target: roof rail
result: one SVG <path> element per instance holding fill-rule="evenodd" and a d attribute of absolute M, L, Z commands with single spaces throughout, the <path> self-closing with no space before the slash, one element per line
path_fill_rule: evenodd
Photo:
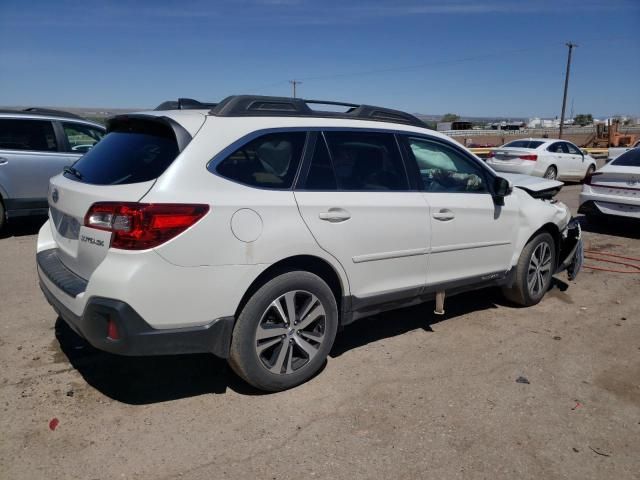
<path fill-rule="evenodd" d="M 321 117 L 327 118 L 357 119 L 406 124 L 426 128 L 425 123 L 415 116 L 402 111 L 367 105 L 329 101 L 313 100 L 308 100 L 297 98 L 249 95 L 239 95 L 226 98 L 209 111 L 211 115 L 226 117 L 259 116 Z M 308 105 L 327 105 L 348 107 L 348 111 L 342 112 L 326 111 L 313 109 Z"/>
<path fill-rule="evenodd" d="M 26 108 L 21 111 L 23 112 L 42 115 L 59 116 L 65 117 L 74 118 L 85 120 L 85 118 L 79 115 L 72 113 L 64 111 L 52 109 L 43 108 L 35 107 L 29 107 L 31 108 Z"/>
<path fill-rule="evenodd" d="M 209 102 L 205 103 L 193 99 L 187 98 L 178 98 L 178 101 L 169 100 L 171 101 L 166 101 L 157 106 L 154 110 L 158 111 L 161 110 L 172 110 L 195 109 L 208 109 L 216 107 L 217 103 L 213 103 Z"/>

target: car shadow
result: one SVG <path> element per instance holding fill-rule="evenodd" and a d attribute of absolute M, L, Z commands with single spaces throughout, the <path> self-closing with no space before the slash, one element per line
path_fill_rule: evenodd
<path fill-rule="evenodd" d="M 142 357 L 129 357 L 114 355 L 96 349 L 70 329 L 62 319 L 58 318 L 55 327 L 56 338 L 63 353 L 87 383 L 109 398 L 126 404 L 137 405 L 151 404 L 208 394 L 225 394 L 228 388 L 241 395 L 268 395 L 247 384 L 234 373 L 224 360 L 208 354 Z M 335 358 L 349 351 L 383 339 L 397 336 L 419 329 L 432 332 L 431 326 L 442 321 L 464 315 L 474 311 L 495 308 L 501 302 L 499 293 L 492 288 L 455 296 L 445 303 L 446 315 L 438 316 L 433 314 L 434 301 L 415 306 L 388 312 L 360 320 L 346 327 L 338 335 L 329 356 Z M 326 363 L 316 375 L 320 374 Z"/>
<path fill-rule="evenodd" d="M 443 321 L 465 315 L 472 312 L 495 308 L 499 305 L 506 305 L 498 290 L 489 288 L 465 293 L 445 299 L 445 314 L 440 316 L 433 313 L 435 305 L 433 301 L 406 308 L 386 312 L 370 317 L 361 319 L 345 327 L 343 331 L 338 334 L 330 355 L 333 359 L 350 350 L 355 349 L 380 340 L 397 336 L 416 330 L 422 330 L 432 332 L 432 326 Z"/>
<path fill-rule="evenodd" d="M 37 234 L 40 229 L 47 219 L 47 216 L 35 216 L 31 217 L 27 217 L 11 219 L 0 232 L 0 239 L 3 239 L 13 237 L 19 237 Z"/>
<path fill-rule="evenodd" d="M 582 229 L 586 232 L 623 237 L 631 239 L 640 239 L 640 220 L 614 217 L 602 217 L 588 218 L 585 216 L 579 216 L 578 219 Z"/>
<path fill-rule="evenodd" d="M 229 388 L 241 394 L 254 395 L 263 393 L 247 384 L 234 374 L 225 361 L 210 354 L 201 354 L 166 356 L 132 357 L 115 355 L 96 349 L 74 332 L 62 319 L 58 318 L 55 327 L 55 332 L 60 348 L 72 366 L 77 370 L 87 383 L 103 394 L 112 399 L 126 404 L 139 405 L 163 402 L 207 394 L 223 394 Z"/>

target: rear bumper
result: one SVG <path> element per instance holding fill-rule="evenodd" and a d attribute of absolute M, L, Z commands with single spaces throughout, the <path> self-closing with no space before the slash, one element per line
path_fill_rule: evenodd
<path fill-rule="evenodd" d="M 206 325 L 194 327 L 171 329 L 154 329 L 132 308 L 124 302 L 112 299 L 97 297 L 89 299 L 82 315 L 76 315 L 61 302 L 56 297 L 42 281 L 40 286 L 47 300 L 62 319 L 78 334 L 89 342 L 95 348 L 115 354 L 131 356 L 166 355 L 196 353 L 212 353 L 222 358 L 228 358 L 232 332 L 234 324 L 234 317 L 227 317 L 217 319 Z M 114 322 L 120 338 L 115 340 L 108 337 L 108 321 Z"/>
<path fill-rule="evenodd" d="M 601 195 L 593 193 L 583 192 L 580 195 L 580 205 L 577 213 L 589 215 L 607 215 L 630 218 L 640 219 L 640 201 L 636 199 L 617 198 L 609 195 Z"/>
<path fill-rule="evenodd" d="M 530 175 L 535 175 L 536 162 L 532 161 L 524 161 L 518 164 L 489 160 L 487 160 L 486 163 L 498 172 L 512 173 Z"/>

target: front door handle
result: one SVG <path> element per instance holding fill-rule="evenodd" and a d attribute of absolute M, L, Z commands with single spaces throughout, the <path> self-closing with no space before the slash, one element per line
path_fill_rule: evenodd
<path fill-rule="evenodd" d="M 349 212 L 343 209 L 339 208 L 330 208 L 327 212 L 323 212 L 319 213 L 319 219 L 333 223 L 337 223 L 345 221 L 351 218 L 351 216 Z"/>
<path fill-rule="evenodd" d="M 437 220 L 442 221 L 447 221 L 455 219 L 455 215 L 451 210 L 447 209 L 441 209 L 441 210 L 432 214 L 432 217 Z"/>
<path fill-rule="evenodd" d="M 4 157 L 0 157 L 0 165 L 4 165 L 8 164 L 8 160 L 5 158 Z"/>

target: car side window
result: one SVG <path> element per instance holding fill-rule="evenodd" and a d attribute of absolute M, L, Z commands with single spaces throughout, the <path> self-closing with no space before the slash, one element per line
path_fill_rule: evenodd
<path fill-rule="evenodd" d="M 552 153 L 559 153 L 563 154 L 565 153 L 569 153 L 568 149 L 566 147 L 564 142 L 555 142 L 547 148 L 548 151 Z"/>
<path fill-rule="evenodd" d="M 431 192 L 484 193 L 488 191 L 482 167 L 476 164 L 455 149 L 442 143 L 416 137 L 407 137 L 409 152 L 414 158 L 419 170 L 422 181 L 424 191 Z"/>
<path fill-rule="evenodd" d="M 53 152 L 58 151 L 58 147 L 52 123 L 52 121 L 42 120 L 2 119 L 0 119 L 0 149 L 32 151 L 38 151 Z"/>
<path fill-rule="evenodd" d="M 263 135 L 251 141 L 238 149 L 226 158 L 218 165 L 216 170 L 221 176 L 237 182 L 257 187 L 271 189 L 290 189 L 300 162 L 306 138 L 306 132 L 283 132 Z"/>
<path fill-rule="evenodd" d="M 347 132 L 329 131 L 325 134 L 335 173 L 338 189 L 348 191 L 409 191 L 408 179 L 397 143 L 393 134 L 389 133 L 363 132 L 351 131 Z"/>
<path fill-rule="evenodd" d="M 65 135 L 68 141 L 68 151 L 75 153 L 85 153 L 89 150 L 104 136 L 104 132 L 86 125 L 63 122 L 62 124 Z"/>
<path fill-rule="evenodd" d="M 312 159 L 305 183 L 302 187 L 304 190 L 319 191 L 333 191 L 337 190 L 337 182 L 335 176 L 333 167 L 325 141 L 321 133 L 317 138 Z"/>
<path fill-rule="evenodd" d="M 564 142 L 564 144 L 570 154 L 575 155 L 582 155 L 582 154 L 574 145 L 567 142 Z"/>

